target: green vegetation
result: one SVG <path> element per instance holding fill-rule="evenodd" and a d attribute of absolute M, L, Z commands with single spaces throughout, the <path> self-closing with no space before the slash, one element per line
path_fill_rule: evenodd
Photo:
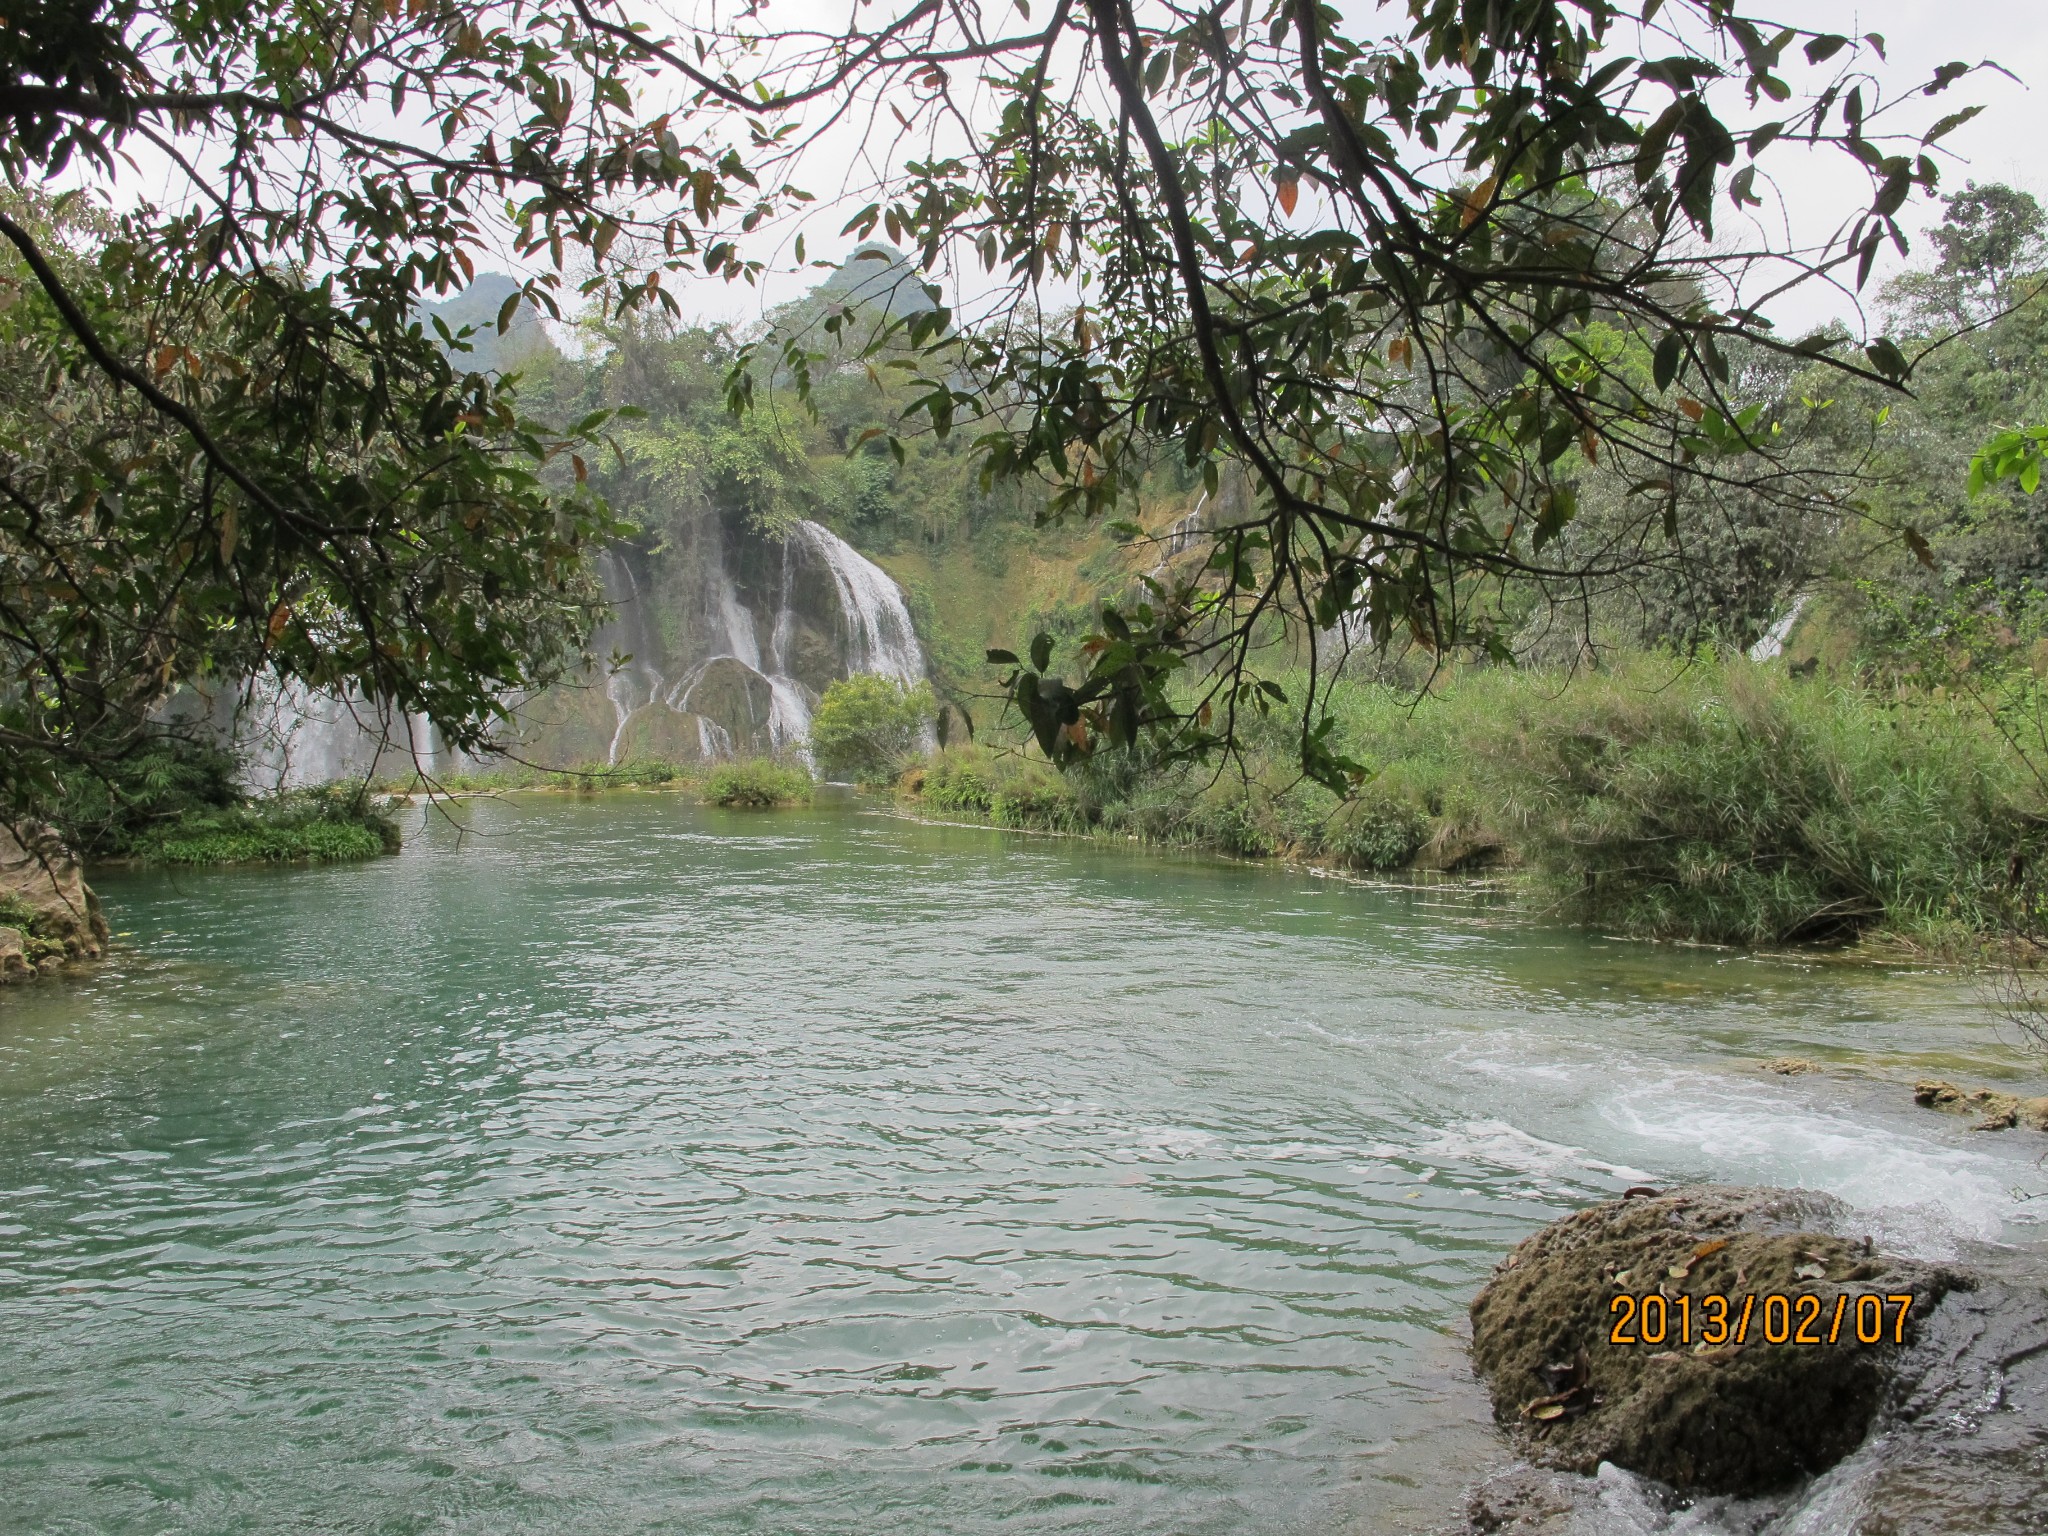
<path fill-rule="evenodd" d="M 170 736 L 150 736 L 124 755 L 102 764 L 69 766 L 58 775 L 55 791 L 45 801 L 46 816 L 70 847 L 87 861 L 133 856 L 151 835 L 191 817 L 209 815 L 239 804 L 245 797 L 236 780 L 236 764 L 230 754 L 214 745 Z"/>
<path fill-rule="evenodd" d="M 191 816 L 143 838 L 137 851 L 145 860 L 179 866 L 249 863 L 337 862 L 370 858 L 399 850 L 397 824 L 375 803 L 349 786 L 296 791 Z"/>
<path fill-rule="evenodd" d="M 811 744 L 820 772 L 872 785 L 892 782 L 912 760 L 933 720 L 936 704 L 929 685 L 907 686 L 893 678 L 870 674 L 856 674 L 829 684 L 812 717 Z"/>
<path fill-rule="evenodd" d="M 440 793 L 458 795 L 534 790 L 602 791 L 616 789 L 687 789 L 701 770 L 658 759 L 635 758 L 616 763 L 592 762 L 564 768 L 553 768 L 509 760 L 488 768 L 438 773 L 430 780 L 418 775 L 384 781 L 375 787 L 386 793 Z"/>
<path fill-rule="evenodd" d="M 1287 856 L 1378 872 L 1506 867 L 1536 901 L 1574 919 L 1642 935 L 1741 943 L 1841 940 L 1879 929 L 1938 946 L 1994 927 L 2004 876 L 2014 857 L 2048 847 L 2039 786 L 1980 713 L 1966 703 L 1800 678 L 1745 662 L 1645 658 L 1600 674 L 1466 668 L 1425 695 L 1385 683 L 1341 681 L 1331 695 L 1335 745 L 1368 768 L 1363 786 L 1345 798 L 1300 775 L 1283 711 L 1246 723 L 1244 761 L 1230 772 L 1124 754 L 1099 756 L 1062 773 L 1028 752 L 955 747 L 904 784 L 929 815 L 980 815 L 1000 825 L 1115 834 L 1254 857 Z"/>
<path fill-rule="evenodd" d="M 723 764 L 714 768 L 703 782 L 702 799 L 708 804 L 736 808 L 767 808 L 809 803 L 814 789 L 811 776 L 801 765 L 767 758 L 758 758 Z"/>
<path fill-rule="evenodd" d="M 48 958 L 67 959 L 70 952 L 63 941 L 49 932 L 49 924 L 44 914 L 16 895 L 0 895 L 0 925 L 18 930 L 23 938 L 23 956 L 31 968 Z"/>

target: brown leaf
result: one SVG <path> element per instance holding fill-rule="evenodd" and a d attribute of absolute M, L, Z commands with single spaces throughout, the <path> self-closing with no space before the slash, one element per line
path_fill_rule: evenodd
<path fill-rule="evenodd" d="M 1917 560 L 1925 567 L 1932 571 L 1936 566 L 1931 548 L 1924 536 L 1915 528 L 1908 526 L 1903 531 L 1904 541 Z"/>
<path fill-rule="evenodd" d="M 1277 182 L 1277 200 L 1283 213 L 1291 216 L 1297 205 L 1299 196 L 1298 179 L 1292 175 L 1283 174 Z"/>
<path fill-rule="evenodd" d="M 1476 187 L 1461 195 L 1463 206 L 1461 217 L 1461 228 L 1468 228 L 1482 216 L 1497 184 L 1497 177 L 1488 177 Z"/>
<path fill-rule="evenodd" d="M 268 622 L 268 634 L 269 642 L 274 645 L 280 638 L 291 617 L 291 609 L 288 604 L 280 602 L 273 611 Z"/>
<path fill-rule="evenodd" d="M 1700 1244 L 1691 1255 L 1691 1262 L 1696 1262 L 1728 1247 L 1728 1239 L 1716 1239 Z"/>
<path fill-rule="evenodd" d="M 1693 422 L 1702 421 L 1706 408 L 1697 400 L 1690 397 L 1683 397 L 1677 401 L 1678 409 Z"/>

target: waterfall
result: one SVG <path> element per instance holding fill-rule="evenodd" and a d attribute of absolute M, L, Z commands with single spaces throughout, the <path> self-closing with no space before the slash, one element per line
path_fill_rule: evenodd
<path fill-rule="evenodd" d="M 1790 607 L 1748 651 L 1749 660 L 1756 663 L 1772 660 L 1781 655 L 1788 639 L 1810 597 L 1807 592 L 1796 595 Z"/>
<path fill-rule="evenodd" d="M 633 550 L 606 548 L 593 560 L 613 609 L 591 640 L 596 653 L 623 652 L 627 661 L 601 678 L 612 719 L 590 723 L 610 729 L 607 759 L 615 765 L 623 755 L 630 722 L 654 705 L 692 718 L 676 722 L 706 760 L 768 749 L 809 759 L 808 739 L 819 690 L 835 676 L 874 672 L 911 686 L 924 680 L 928 665 L 900 590 L 884 571 L 819 523 L 799 520 L 775 546 L 747 548 L 732 560 L 715 524 L 683 572 L 690 586 L 680 595 L 642 579 Z M 171 713 L 205 718 L 207 728 L 238 753 L 248 787 L 262 792 L 419 769 L 431 776 L 481 765 L 449 748 L 424 715 L 397 713 L 356 697 L 321 696 L 299 685 L 261 679 L 233 689 L 188 692 L 189 705 Z M 724 685 L 696 697 L 714 662 L 744 668 L 747 704 L 737 705 Z M 681 625 L 681 655 L 665 649 L 657 614 L 671 612 Z M 647 741 L 673 741 L 673 726 L 653 719 Z M 526 751 L 546 750 L 546 725 L 538 736 L 521 736 Z M 780 563 L 763 571 L 759 555 L 772 551 Z"/>
<path fill-rule="evenodd" d="M 809 736 L 812 716 L 809 701 L 802 688 L 788 675 L 786 653 L 794 627 L 794 614 L 790 601 L 791 579 L 791 540 L 785 535 L 781 551 L 777 613 L 770 640 L 772 670 L 768 674 L 771 696 L 769 727 L 771 743 L 778 751 L 791 744 L 810 763 Z"/>
<path fill-rule="evenodd" d="M 899 588 L 884 571 L 818 523 L 802 519 L 793 526 L 792 537 L 800 538 L 822 557 L 837 587 L 848 626 L 849 652 L 847 658 L 848 672 L 869 672 L 890 676 L 909 685 L 925 679 L 926 663 Z"/>
<path fill-rule="evenodd" d="M 595 561 L 605 593 L 613 606 L 613 615 L 592 639 L 599 644 L 607 642 L 630 657 L 627 663 L 607 676 L 604 689 L 614 708 L 617 724 L 609 747 L 607 761 L 616 765 L 627 724 L 634 712 L 661 694 L 665 678 L 654 663 L 659 652 L 640 589 L 630 563 L 614 549 L 606 548 Z"/>

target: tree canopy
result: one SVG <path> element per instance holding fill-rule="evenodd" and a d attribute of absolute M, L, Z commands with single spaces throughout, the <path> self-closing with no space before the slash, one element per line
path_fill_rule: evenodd
<path fill-rule="evenodd" d="M 1345 11 L 1304 0 L 1210 7 L 1151 0 L 1039 0 L 998 14 L 922 0 L 859 8 L 844 31 L 788 26 L 755 6 L 660 29 L 612 0 L 89 3 L 32 6 L 0 42 L 0 162 L 19 195 L 0 225 L 18 257 L 7 508 L 8 769 L 92 751 L 90 723 L 199 668 L 262 669 L 424 711 L 462 744 L 486 740 L 508 690 L 545 680 L 596 611 L 580 556 L 612 526 L 583 486 L 596 417 L 544 427 L 521 416 L 510 377 L 465 366 L 465 341 L 424 306 L 502 252 L 533 274 L 496 320 L 581 293 L 609 309 L 677 304 L 682 280 L 759 278 L 822 153 L 875 168 L 842 232 L 910 247 L 933 287 L 854 336 L 834 302 L 740 358 L 731 403 L 862 360 L 910 379 L 903 432 L 970 433 L 984 482 L 1043 482 L 1052 515 L 1115 518 L 1161 460 L 1251 487 L 1203 567 L 1110 609 L 1070 662 L 1035 642 L 1005 685 L 1047 752 L 1062 759 L 1150 734 L 1194 754 L 1229 743 L 1241 709 L 1297 709 L 1304 766 L 1333 785 L 1358 771 L 1327 746 L 1314 695 L 1288 700 L 1244 665 L 1263 644 L 1327 653 L 1405 637 L 1438 653 L 1506 654 L 1495 590 L 1509 580 L 1568 588 L 1687 560 L 1700 509 L 1736 495 L 1764 518 L 1854 505 L 1856 486 L 1790 450 L 1743 380 L 1771 359 L 1896 392 L 1917 362 L 1894 336 L 1780 335 L 1772 305 L 1796 284 L 1863 285 L 1913 199 L 1938 188 L 1942 139 L 1975 111 L 1949 99 L 1971 68 L 1946 62 L 1900 95 L 1880 84 L 1884 40 L 1781 25 L 1722 0 L 1395 0 Z M 1782 157 L 1826 152 L 1868 192 L 1861 214 L 1809 241 L 1756 218 Z M 1957 209 L 1951 238 L 1975 252 L 1974 317 L 2012 264 L 1990 202 Z M 1620 486 L 1619 510 L 1569 539 L 1594 472 Z M 88 412 L 97 435 L 37 456 L 56 410 Z M 33 608 L 69 591 L 84 622 L 37 627 Z M 973 312 L 940 303 L 949 275 Z"/>
<path fill-rule="evenodd" d="M 1970 66 L 1945 62 L 1905 94 L 1886 96 L 1871 68 L 1885 41 L 1778 25 L 1720 0 L 1385 4 L 1345 11 L 1303 0 L 1237 8 L 1067 0 L 1003 33 L 937 5 L 903 6 L 868 50 L 755 26 L 735 47 L 772 60 L 770 99 L 884 97 L 900 129 L 900 172 L 848 225 L 910 243 L 932 271 L 978 269 L 998 291 L 956 332 L 942 311 L 894 327 L 931 360 L 913 410 L 931 431 L 973 430 L 987 477 L 1045 476 L 1058 512 L 1114 515 L 1157 455 L 1176 454 L 1209 480 L 1242 469 L 1255 494 L 1223 527 L 1207 570 L 1104 617 L 1073 671 L 1040 646 L 1011 673 L 1009 694 L 1056 758 L 1160 728 L 1197 753 L 1230 739 L 1237 709 L 1280 703 L 1242 664 L 1279 630 L 1312 654 L 1406 636 L 1439 652 L 1506 653 L 1489 591 L 1510 578 L 1569 587 L 1685 560 L 1698 509 L 1737 490 L 1777 517 L 1852 503 L 1855 486 L 1788 455 L 1743 387 L 1739 365 L 1772 358 L 1898 391 L 1916 362 L 1890 336 L 1780 335 L 1769 310 L 1797 284 L 1863 285 L 1886 243 L 1906 250 L 1905 205 L 1938 187 L 1940 140 L 1975 112 L 1945 99 Z M 1759 209 L 1778 159 L 1826 151 L 1868 192 L 1862 215 L 1814 238 L 1773 236 Z M 1606 518 L 1599 537 L 1564 541 L 1595 467 L 1625 487 L 1630 514 Z M 1319 749 L 1317 708 L 1298 698 L 1305 765 L 1332 783 L 1356 769 Z M 829 336 L 786 337 L 775 363 L 798 378 L 834 357 Z M 1168 683 L 1191 664 L 1213 684 L 1192 713 L 1170 699 Z"/>

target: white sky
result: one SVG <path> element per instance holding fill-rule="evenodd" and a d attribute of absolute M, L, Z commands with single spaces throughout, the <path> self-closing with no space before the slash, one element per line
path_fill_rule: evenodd
<path fill-rule="evenodd" d="M 1966 179 L 2007 182 L 2048 200 L 2048 0 L 1866 0 L 1858 5 L 1832 0 L 1750 0 L 1749 9 L 1784 23 L 1859 35 L 1876 31 L 1885 37 L 1889 64 L 1869 64 L 1888 89 L 1908 89 L 1943 62 L 1990 60 L 2019 77 L 2019 83 L 1991 71 L 1963 80 L 1926 108 L 1927 121 L 1967 104 L 1984 103 L 1985 112 L 1941 141 L 1943 192 L 1960 189 Z M 1794 150 L 1765 156 L 1777 175 L 1777 195 L 1757 217 L 1768 219 L 1782 241 L 1787 225 L 1801 240 L 1821 238 L 1868 203 L 1869 187 L 1837 151 L 1811 156 Z M 716 281 L 672 289 L 693 319 L 744 323 L 807 288 L 809 279 L 782 273 L 757 290 Z M 805 224 L 811 257 L 843 255 L 852 242 L 836 235 L 852 206 L 834 204 L 835 187 L 821 184 L 837 171 L 813 158 L 803 179 L 825 206 Z M 1838 316 L 1859 327 L 1854 298 L 1810 287 L 1782 301 L 1771 311 L 1783 334 L 1798 334 Z M 1864 298 L 1873 299 L 1884 275 L 1902 265 L 1888 244 Z M 1931 206 L 1915 204 L 1902 219 L 1910 234 L 1927 221 Z M 807 9 L 817 0 L 785 1 L 778 13 Z M 1717 217 L 1725 226 L 1731 212 L 1723 196 Z M 1925 241 L 1915 240 L 1914 260 L 1924 255 Z"/>

